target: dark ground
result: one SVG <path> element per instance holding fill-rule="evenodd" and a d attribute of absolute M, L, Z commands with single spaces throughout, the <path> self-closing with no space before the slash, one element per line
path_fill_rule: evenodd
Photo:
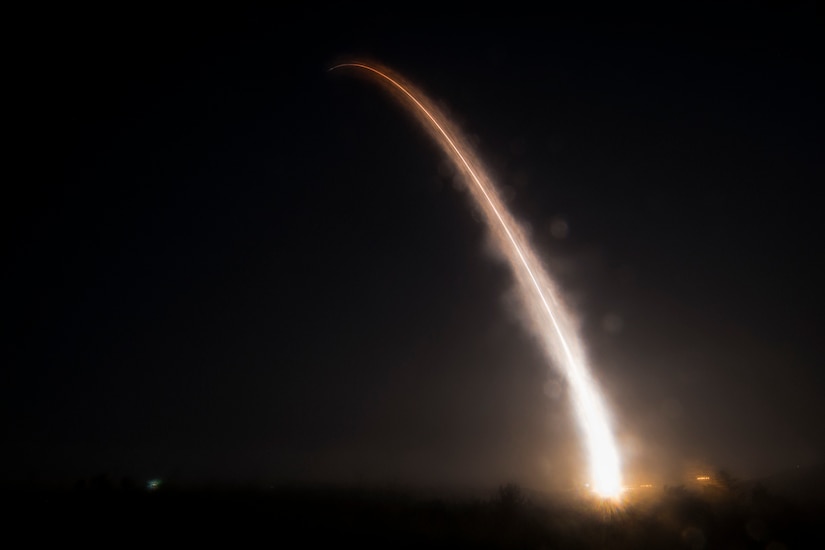
<path fill-rule="evenodd" d="M 28 545 L 78 543 L 87 546 L 125 547 L 149 544 L 215 544 L 242 547 L 285 544 L 316 548 L 345 544 L 363 547 L 465 548 L 725 548 L 765 548 L 769 549 L 820 548 L 825 539 L 821 520 L 825 507 L 821 498 L 822 470 L 751 482 L 741 481 L 719 471 L 713 484 L 702 487 L 670 486 L 634 491 L 621 506 L 606 505 L 583 495 L 566 497 L 533 494 L 513 484 L 503 485 L 487 496 L 430 496 L 398 488 L 176 486 L 171 482 L 150 491 L 127 479 L 115 482 L 104 476 L 81 480 L 72 488 L 24 487 L 6 491 L 4 507 L 12 511 L 8 525 L 21 531 Z"/>

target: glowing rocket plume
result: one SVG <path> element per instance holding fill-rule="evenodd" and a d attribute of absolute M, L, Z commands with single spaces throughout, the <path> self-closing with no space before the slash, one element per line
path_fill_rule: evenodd
<path fill-rule="evenodd" d="M 516 278 L 533 322 L 532 328 L 538 336 L 551 360 L 563 371 L 570 385 L 580 427 L 586 442 L 589 458 L 591 485 L 595 492 L 604 497 L 618 497 L 622 486 L 619 456 L 604 405 L 588 370 L 582 345 L 560 301 L 556 296 L 558 292 L 522 233 L 499 197 L 494 186 L 483 170 L 471 149 L 458 131 L 439 110 L 419 91 L 386 68 L 359 62 L 338 64 L 330 69 L 351 68 L 365 71 L 394 92 L 396 96 L 410 107 L 411 112 L 420 120 L 465 177 L 465 183 L 483 213 L 501 251 L 507 258 Z"/>

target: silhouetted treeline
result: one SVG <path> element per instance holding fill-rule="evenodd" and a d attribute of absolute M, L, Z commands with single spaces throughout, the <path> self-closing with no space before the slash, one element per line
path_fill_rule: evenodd
<path fill-rule="evenodd" d="M 701 487 L 680 486 L 651 489 L 640 495 L 631 495 L 620 505 L 611 505 L 583 495 L 561 499 L 530 493 L 514 484 L 503 485 L 486 497 L 424 497 L 405 490 L 327 487 L 238 487 L 161 485 L 152 491 L 128 478 L 115 482 L 104 475 L 76 482 L 71 488 L 8 489 L 3 495 L 8 525 L 26 533 L 27 545 L 80 543 L 88 547 L 120 547 L 141 544 L 225 544 L 234 547 L 324 547 L 346 545 L 389 548 L 596 548 L 625 549 L 662 548 L 672 549 L 755 548 L 775 550 L 818 547 L 823 542 L 822 507 L 804 505 L 779 496 L 759 484 L 743 484 L 721 471 L 712 484 Z"/>

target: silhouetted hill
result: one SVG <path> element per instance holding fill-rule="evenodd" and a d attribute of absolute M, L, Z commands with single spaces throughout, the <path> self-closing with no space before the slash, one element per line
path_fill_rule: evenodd
<path fill-rule="evenodd" d="M 610 505 L 592 498 L 541 499 L 515 485 L 505 485 L 483 498 L 427 496 L 399 489 L 304 486 L 269 488 L 203 486 L 169 487 L 147 490 L 134 484 L 115 485 L 98 479 L 96 483 L 81 483 L 71 489 L 37 487 L 7 489 L 3 494 L 9 536 L 25 535 L 28 546 L 81 544 L 85 547 L 133 547 L 155 544 L 192 546 L 206 544 L 240 548 L 265 545 L 315 548 L 346 545 L 388 548 L 604 548 L 616 549 L 677 548 L 815 548 L 824 541 L 819 514 L 761 484 L 737 484 L 694 490 L 680 486 L 653 490 L 645 500 L 628 498 L 622 505 Z"/>
<path fill-rule="evenodd" d="M 757 481 L 764 485 L 770 491 L 797 501 L 814 502 L 825 502 L 825 464 L 817 464 L 811 466 L 792 468 L 763 478 Z"/>

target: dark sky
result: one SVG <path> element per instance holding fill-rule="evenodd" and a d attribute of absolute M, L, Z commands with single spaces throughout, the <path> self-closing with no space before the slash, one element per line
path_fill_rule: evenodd
<path fill-rule="evenodd" d="M 22 35 L 6 73 L 17 125 L 7 180 L 4 268 L 6 324 L 2 382 L 2 474 L 9 479 L 68 479 L 97 474 L 223 480 L 282 480 L 487 486 L 512 480 L 537 489 L 581 482 L 581 443 L 569 406 L 566 384 L 524 327 L 508 269 L 491 250 L 485 228 L 447 160 L 414 119 L 375 84 L 327 68 L 351 56 L 373 58 L 401 72 L 443 106 L 466 132 L 576 314 L 594 371 L 612 411 L 628 478 L 675 483 L 695 472 L 723 468 L 747 478 L 825 459 L 823 329 L 825 262 L 820 238 L 823 165 L 822 5 L 812 2 L 771 9 L 743 4 L 727 12 L 478 14 L 478 21 L 407 19 L 400 10 L 368 15 L 318 7 L 289 15 L 278 11 L 62 11 L 21 16 Z"/>

